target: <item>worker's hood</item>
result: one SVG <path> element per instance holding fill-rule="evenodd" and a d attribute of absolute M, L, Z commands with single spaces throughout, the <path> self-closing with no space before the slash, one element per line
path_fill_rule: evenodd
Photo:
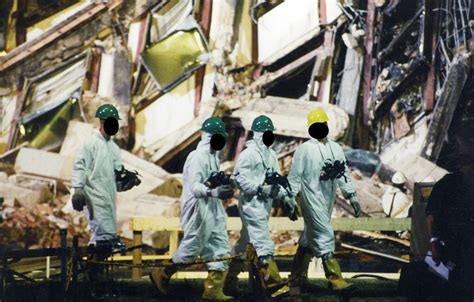
<path fill-rule="evenodd" d="M 202 132 L 201 139 L 199 143 L 197 148 L 202 149 L 200 148 L 205 148 L 211 152 L 211 153 L 215 153 L 220 151 L 221 150 L 222 150 L 225 145 L 225 139 L 222 135 L 218 134 L 211 134 L 206 132 Z"/>
<path fill-rule="evenodd" d="M 263 139 L 264 132 L 254 132 L 253 135 L 253 141 L 255 145 L 260 151 L 264 153 L 269 152 L 270 148 L 271 147 L 268 147 L 264 144 Z"/>
<path fill-rule="evenodd" d="M 263 133 L 261 132 L 254 132 L 253 136 L 253 140 L 250 140 L 246 142 L 245 147 L 248 148 L 252 148 L 256 149 L 259 154 L 267 161 L 269 159 L 270 155 L 270 148 L 266 146 L 263 142 Z"/>
<path fill-rule="evenodd" d="M 212 134 L 206 132 L 202 132 L 201 136 L 201 140 L 200 141 L 198 144 L 197 148 L 201 149 L 202 148 L 206 148 L 210 150 L 211 149 L 210 145 L 211 137 L 212 139 Z"/>

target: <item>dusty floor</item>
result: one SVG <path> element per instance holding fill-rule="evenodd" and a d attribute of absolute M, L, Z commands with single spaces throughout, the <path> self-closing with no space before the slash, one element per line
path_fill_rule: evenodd
<path fill-rule="evenodd" d="M 107 299 L 95 299 L 90 296 L 91 289 L 90 285 L 82 283 L 76 290 L 76 295 L 72 288 L 69 295 L 65 300 L 61 297 L 58 284 L 40 284 L 42 283 L 33 284 L 19 283 L 12 287 L 9 287 L 6 293 L 6 301 L 92 301 L 178 301 L 201 301 L 202 287 L 202 280 L 193 279 L 174 281 L 174 295 L 171 299 L 158 296 L 149 281 L 145 279 L 136 282 L 128 281 L 116 281 L 112 287 L 117 296 Z M 397 280 L 378 280 L 365 278 L 351 280 L 356 286 L 355 290 L 348 295 L 348 301 L 406 301 L 406 299 L 400 296 L 397 291 Z M 301 301 L 344 301 L 337 295 L 326 288 L 326 281 L 321 279 L 311 280 L 311 292 L 304 294 Z M 236 301 L 251 301 L 255 296 L 248 293 Z M 242 287 L 247 290 L 247 283 L 242 281 Z M 292 301 L 291 298 L 286 298 L 279 301 Z M 100 286 L 102 289 L 106 286 Z"/>

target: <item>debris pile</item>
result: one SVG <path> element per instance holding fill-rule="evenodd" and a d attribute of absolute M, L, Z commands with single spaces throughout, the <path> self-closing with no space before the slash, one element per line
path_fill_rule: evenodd
<path fill-rule="evenodd" d="M 323 108 L 329 115 L 330 138 L 344 145 L 364 215 L 383 216 L 381 197 L 394 172 L 401 169 L 408 178 L 407 188 L 412 189 L 414 182 L 437 181 L 457 164 L 451 155 L 461 152 L 474 152 L 472 133 L 474 129 L 474 92 L 467 83 L 471 81 L 473 8 L 465 1 L 446 0 L 432 1 L 395 0 L 339 1 L 334 0 L 230 1 L 163 1 L 159 0 L 65 1 L 52 6 L 43 1 L 32 0 L 36 5 L 21 6 L 9 5 L 10 1 L 0 4 L 0 16 L 8 22 L 0 30 L 0 126 L 0 169 L 11 175 L 16 173 L 18 183 L 2 180 L 0 187 L 5 209 L 11 217 L 34 217 L 42 207 L 50 207 L 54 217 L 70 221 L 74 211 L 56 203 L 58 196 L 69 194 L 72 163 L 77 147 L 97 123 L 94 117 L 95 108 L 102 103 L 113 103 L 119 108 L 122 127 L 116 137 L 126 166 L 142 175 L 143 185 L 118 196 L 120 234 L 128 238 L 127 219 L 132 216 L 179 215 L 178 201 L 181 190 L 181 175 L 185 158 L 198 145 L 201 123 L 210 115 L 221 116 L 228 127 L 229 139 L 220 156 L 223 170 L 231 171 L 245 143 L 251 136 L 251 120 L 262 113 L 272 117 L 277 129 L 274 147 L 283 171 L 288 172 L 295 148 L 308 138 L 305 120 L 310 109 Z M 334 216 L 352 216 L 350 206 L 339 195 Z M 144 241 L 161 247 L 165 245 L 155 233 Z M 23 176 L 36 177 L 40 184 L 19 183 Z M 278 243 L 291 242 L 287 234 L 275 234 Z M 235 199 L 227 205 L 230 215 L 235 215 Z M 39 239 L 29 245 L 49 245 Z M 47 222 L 47 216 L 38 214 L 39 220 Z M 8 219 L 4 223 L 16 224 Z"/>
<path fill-rule="evenodd" d="M 64 213 L 60 210 L 64 205 L 63 200 L 58 198 L 47 203 L 38 204 L 29 209 L 22 207 L 4 206 L 2 212 L 2 217 L 3 221 L 0 225 L 0 230 L 2 234 L 0 241 L 0 246 L 21 249 L 26 249 L 60 247 L 60 238 L 58 228 L 66 228 L 68 231 L 68 241 L 72 242 L 72 236 L 78 236 L 80 245 L 87 245 L 89 238 L 89 234 L 86 228 L 85 220 L 75 220 L 73 216 Z"/>

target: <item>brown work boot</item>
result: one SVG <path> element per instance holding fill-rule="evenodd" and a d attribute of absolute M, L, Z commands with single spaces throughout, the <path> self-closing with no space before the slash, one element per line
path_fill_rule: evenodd
<path fill-rule="evenodd" d="M 332 256 L 327 259 L 323 261 L 323 265 L 326 277 L 327 278 L 329 282 L 328 286 L 332 289 L 337 290 L 342 290 L 350 288 L 354 284 L 349 283 L 344 280 L 342 276 L 340 267 L 337 261 L 334 257 L 335 256 Z"/>
<path fill-rule="evenodd" d="M 308 284 L 308 268 L 310 263 L 313 256 L 309 248 L 298 246 L 298 248 L 292 262 L 291 273 L 289 280 L 290 287 L 300 287 L 304 286 Z"/>
<path fill-rule="evenodd" d="M 234 299 L 232 296 L 228 296 L 223 293 L 224 277 L 225 272 L 209 270 L 207 280 L 206 278 L 204 282 L 204 291 L 202 297 L 204 299 L 209 300 L 226 301 Z"/>
<path fill-rule="evenodd" d="M 170 279 L 175 272 L 176 274 L 177 268 L 178 267 L 171 265 L 170 266 L 162 267 L 155 269 L 151 272 L 149 276 L 152 283 L 158 290 L 162 295 L 169 295 L 169 290 L 170 288 L 169 283 Z M 173 262 L 167 262 L 170 264 Z"/>
<path fill-rule="evenodd" d="M 225 276 L 224 289 L 224 293 L 231 296 L 236 297 L 241 296 L 243 292 L 242 293 L 242 289 L 238 286 L 238 276 L 241 271 L 243 271 L 244 265 L 244 261 L 240 259 L 234 259 L 230 262 L 229 267 L 229 269 L 227 275 Z"/>

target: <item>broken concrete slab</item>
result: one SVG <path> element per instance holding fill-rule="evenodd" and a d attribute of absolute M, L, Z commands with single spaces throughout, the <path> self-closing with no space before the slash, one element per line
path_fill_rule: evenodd
<path fill-rule="evenodd" d="M 240 109 L 233 112 L 232 116 L 240 118 L 245 129 L 251 129 L 252 122 L 259 115 L 264 114 L 271 118 L 276 128 L 275 134 L 284 136 L 288 136 L 300 138 L 310 138 L 307 129 L 307 115 L 311 110 L 319 108 L 323 109 L 327 114 L 329 118 L 328 122 L 330 131 L 328 136 L 334 140 L 342 138 L 349 124 L 349 118 L 347 114 L 343 109 L 331 104 L 323 104 L 319 102 L 315 102 L 284 98 L 280 97 L 268 97 L 264 98 L 254 99 Z"/>
<path fill-rule="evenodd" d="M 16 159 L 15 166 L 14 166 L 16 173 L 37 176 L 56 180 L 67 183 L 70 183 L 73 163 L 73 158 L 50 152 L 28 148 L 21 148 Z"/>
<path fill-rule="evenodd" d="M 53 196 L 46 184 L 38 182 L 29 184 L 25 183 L 21 186 L 20 185 L 8 182 L 0 182 L 0 198 L 4 198 L 4 204 L 10 206 L 17 206 L 24 207 L 28 209 L 32 209 L 36 205 L 47 201 Z"/>
<path fill-rule="evenodd" d="M 421 182 L 430 177 L 433 181 L 437 181 L 449 172 L 444 169 L 439 167 L 435 164 L 420 156 L 427 133 L 428 132 L 427 119 L 424 118 L 415 124 L 413 133 L 400 139 L 398 142 L 395 142 L 386 147 L 380 156 L 383 163 L 395 171 L 403 171 L 409 181 L 409 186 L 413 188 L 413 182 Z"/>

